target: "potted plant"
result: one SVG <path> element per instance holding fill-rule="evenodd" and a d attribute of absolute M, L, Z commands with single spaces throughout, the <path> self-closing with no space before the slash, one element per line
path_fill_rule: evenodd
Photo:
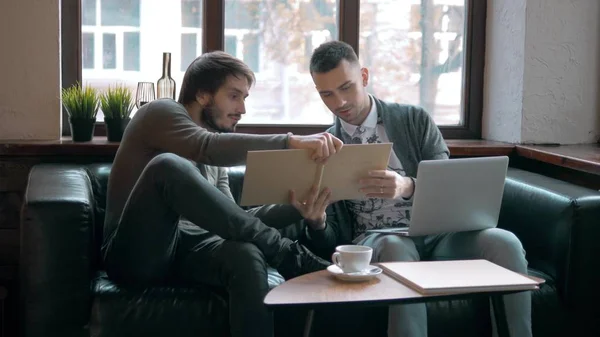
<path fill-rule="evenodd" d="M 79 83 L 67 88 L 62 88 L 62 103 L 66 110 L 69 118 L 72 139 L 76 142 L 83 142 L 92 140 L 96 118 L 99 106 L 99 99 L 96 89 L 89 86 L 82 87 Z"/>
<path fill-rule="evenodd" d="M 130 120 L 130 115 L 133 109 L 134 103 L 131 91 L 126 87 L 121 85 L 117 85 L 114 87 L 109 87 L 107 91 L 102 95 L 100 97 L 100 105 L 104 115 L 104 119 L 107 130 L 107 137 L 108 141 L 115 142 L 121 141 L 124 131 Z"/>

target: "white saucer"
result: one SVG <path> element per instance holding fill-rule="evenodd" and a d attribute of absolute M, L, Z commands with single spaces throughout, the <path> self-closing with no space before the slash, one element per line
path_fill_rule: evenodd
<path fill-rule="evenodd" d="M 337 278 L 344 281 L 355 282 L 361 282 L 370 280 L 374 278 L 378 275 L 382 273 L 382 269 L 376 266 L 369 265 L 366 271 L 353 273 L 344 273 L 341 268 L 334 264 L 327 267 L 328 272 L 333 275 Z"/>

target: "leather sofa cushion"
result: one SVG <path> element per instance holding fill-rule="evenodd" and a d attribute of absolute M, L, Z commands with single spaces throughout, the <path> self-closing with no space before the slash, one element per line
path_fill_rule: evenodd
<path fill-rule="evenodd" d="M 90 329 L 90 335 L 100 337 L 130 336 L 137 335 L 143 336 L 158 335 L 189 336 L 222 336 L 228 331 L 228 316 L 227 293 L 224 288 L 213 287 L 201 285 L 194 288 L 178 286 L 179 285 L 138 289 L 121 287 L 109 279 L 105 272 L 99 272 L 93 283 L 93 299 Z M 269 268 L 268 273 L 269 288 L 273 288 L 284 282 L 283 278 L 275 269 Z"/>
<path fill-rule="evenodd" d="M 175 336 L 223 336 L 228 329 L 228 312 L 225 292 L 219 289 L 208 287 L 187 288 L 183 287 L 156 287 L 144 289 L 126 289 L 118 286 L 109 280 L 104 273 L 100 273 L 93 283 L 94 299 L 92 305 L 90 328 L 90 335 L 98 337 L 170 335 Z"/>

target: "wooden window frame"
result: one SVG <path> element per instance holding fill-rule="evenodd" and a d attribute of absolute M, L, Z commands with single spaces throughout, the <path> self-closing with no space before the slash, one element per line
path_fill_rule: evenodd
<path fill-rule="evenodd" d="M 485 37 L 487 0 L 466 0 L 466 32 L 464 66 L 463 97 L 464 125 L 456 126 L 450 126 L 442 125 L 438 126 L 445 139 L 481 139 L 483 100 Z M 67 87 L 82 80 L 81 57 L 81 0 L 61 0 L 62 88 Z M 218 50 L 223 50 L 224 45 L 225 7 L 225 0 L 203 0 L 204 16 L 202 20 L 203 30 L 202 48 L 203 52 Z M 359 32 L 360 0 L 344 0 L 339 2 L 338 20 L 339 34 L 338 39 L 349 43 L 358 54 L 359 48 Z M 292 132 L 296 134 L 306 134 L 324 131 L 328 126 L 304 125 L 274 124 L 270 125 L 241 125 L 237 127 L 238 132 L 263 134 L 268 133 Z M 95 136 L 106 136 L 106 130 L 103 121 L 96 124 Z M 67 114 L 63 110 L 63 135 L 69 135 L 70 131 Z"/>

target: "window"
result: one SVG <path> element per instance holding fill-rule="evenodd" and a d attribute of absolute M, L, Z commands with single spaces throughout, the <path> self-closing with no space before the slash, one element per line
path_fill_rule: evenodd
<path fill-rule="evenodd" d="M 397 102 L 403 102 L 422 106 L 431 114 L 438 125 L 460 125 L 464 122 L 462 113 L 464 24 L 465 10 L 464 0 L 380 1 L 360 0 L 360 31 L 359 54 L 362 65 L 370 69 L 370 83 L 368 90 L 381 99 Z"/>
<path fill-rule="evenodd" d="M 202 29 L 203 5 L 201 0 L 172 0 L 167 2 L 172 5 L 174 2 L 180 5 L 180 14 L 181 18 L 180 23 L 181 31 L 180 35 L 181 39 L 181 45 L 179 49 L 180 56 L 177 76 L 171 76 L 176 80 L 177 96 L 178 94 L 183 76 L 189 65 L 196 57 L 202 53 L 201 49 L 202 43 Z M 146 4 L 155 6 L 160 5 L 165 6 L 167 1 L 154 1 L 153 4 Z M 165 36 L 174 35 L 178 34 L 172 32 L 168 35 L 165 31 Z"/>
<path fill-rule="evenodd" d="M 190 62 L 201 53 L 202 25 L 202 0 L 162 0 L 158 1 L 138 0 L 82 0 L 81 6 L 82 20 L 81 32 L 82 68 L 82 83 L 88 83 L 102 91 L 115 84 L 126 84 L 135 93 L 138 82 L 147 81 L 155 83 L 162 75 L 162 52 L 171 52 L 171 75 L 180 86 L 185 71 Z M 100 110 L 97 117 L 97 121 L 103 121 L 103 116 Z"/>
<path fill-rule="evenodd" d="M 326 41 L 337 39 L 348 42 L 358 52 L 361 63 L 370 70 L 371 78 L 368 91 L 385 100 L 421 105 L 431 114 L 446 138 L 480 138 L 481 120 L 486 0 L 210 0 L 77 0 L 77 12 L 63 2 L 63 60 L 78 59 L 77 67 L 63 63 L 63 87 L 80 80 L 103 90 L 110 84 L 125 82 L 133 91 L 139 81 L 155 82 L 161 76 L 163 51 L 172 53 L 171 75 L 175 80 L 179 91 L 184 73 L 191 61 L 205 51 L 223 50 L 243 60 L 255 72 L 257 80 L 247 100 L 247 113 L 240 125 L 241 132 L 289 132 L 302 133 L 322 130 L 332 123 L 333 117 L 320 100 L 309 73 L 309 60 L 314 48 Z M 77 21 L 64 14 L 79 16 Z M 78 32 L 75 40 L 72 29 Z"/>
<path fill-rule="evenodd" d="M 307 65 L 311 55 L 305 51 L 322 42 L 338 38 L 336 19 L 337 1 L 312 0 L 300 1 L 295 0 L 259 1 L 225 0 L 225 15 L 224 50 L 246 62 L 255 72 L 257 80 L 246 101 L 247 113 L 242 120 L 242 124 L 306 124 L 329 125 L 333 122 L 333 115 L 326 109 L 315 89 Z"/>

